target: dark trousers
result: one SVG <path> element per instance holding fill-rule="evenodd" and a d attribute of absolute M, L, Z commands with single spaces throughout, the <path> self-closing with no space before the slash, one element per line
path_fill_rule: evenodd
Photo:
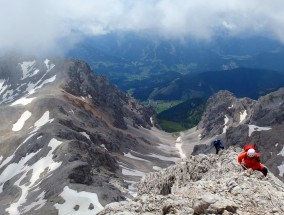
<path fill-rule="evenodd" d="M 217 147 L 219 146 L 215 147 L 216 151 L 216 154 L 219 154 L 217 153 L 221 150 L 219 149 L 224 149 L 224 147 Z"/>

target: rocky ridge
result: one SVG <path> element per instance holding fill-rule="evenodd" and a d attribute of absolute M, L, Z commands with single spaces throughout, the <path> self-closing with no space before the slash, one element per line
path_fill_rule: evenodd
<path fill-rule="evenodd" d="M 168 166 L 178 160 L 178 153 L 171 144 L 174 144 L 174 138 L 154 128 L 150 118 L 154 113 L 151 108 L 146 108 L 136 100 L 126 95 L 110 84 L 104 77 L 95 75 L 86 63 L 79 60 L 55 58 L 45 59 L 9 56 L 0 59 L 0 165 L 0 214 L 68 214 L 72 213 L 93 214 L 99 211 L 108 203 L 132 198 L 130 191 L 134 192 L 136 183 L 146 172 L 155 171 Z"/>
<path fill-rule="evenodd" d="M 238 148 L 230 147 L 228 150 L 222 151 L 220 155 L 211 154 L 205 155 L 204 154 L 193 156 L 163 170 L 155 173 L 150 173 L 143 177 L 138 188 L 138 195 L 134 200 L 108 204 L 99 215 L 114 214 L 122 214 L 126 215 L 135 214 L 198 214 L 237 214 L 241 215 L 274 214 L 284 214 L 284 208 L 283 204 L 284 198 L 284 184 L 271 173 L 266 178 L 258 171 L 251 172 L 245 171 L 237 164 L 237 155 L 241 150 Z"/>

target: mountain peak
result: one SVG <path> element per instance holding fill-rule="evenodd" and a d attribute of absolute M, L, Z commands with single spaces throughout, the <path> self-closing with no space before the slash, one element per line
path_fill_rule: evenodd
<path fill-rule="evenodd" d="M 146 174 L 142 179 L 138 187 L 138 196 L 132 201 L 126 202 L 114 203 L 107 205 L 100 215 L 121 213 L 150 214 L 250 214 L 280 214 L 284 213 L 284 208 L 282 203 L 284 200 L 284 184 L 272 174 L 270 172 L 266 178 L 258 171 L 251 172 L 243 170 L 237 162 L 237 156 L 242 150 L 233 147 L 223 151 L 218 155 L 211 154 L 207 155 L 202 154 L 188 158 L 159 172 Z"/>

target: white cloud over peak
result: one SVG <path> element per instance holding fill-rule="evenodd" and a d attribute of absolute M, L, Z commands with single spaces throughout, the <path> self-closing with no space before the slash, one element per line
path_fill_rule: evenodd
<path fill-rule="evenodd" d="M 10 1 L 0 0 L 1 5 L 0 10 L 0 25 L 1 29 L 0 40 L 0 50 L 16 47 L 23 50 L 38 51 L 45 51 L 63 48 L 58 46 L 63 41 L 67 47 L 79 40 L 82 35 L 100 35 L 115 31 L 131 31 L 141 33 L 146 33 L 164 38 L 179 38 L 190 37 L 207 40 L 213 38 L 221 32 L 236 36 L 243 35 L 267 35 L 284 42 L 284 2 L 281 0 L 207 0 L 146 0 L 71 0 L 47 0 L 43 1 L 33 0 L 18 0 Z"/>

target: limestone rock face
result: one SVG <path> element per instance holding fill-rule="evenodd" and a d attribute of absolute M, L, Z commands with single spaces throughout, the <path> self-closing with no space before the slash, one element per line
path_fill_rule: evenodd
<path fill-rule="evenodd" d="M 197 129 L 203 129 L 202 137 L 211 137 L 216 135 L 220 135 L 226 132 L 227 128 L 236 126 L 237 125 L 245 123 L 250 117 L 252 113 L 253 106 L 255 105 L 256 101 L 248 98 L 238 99 L 232 95 L 229 91 L 220 91 L 208 99 L 205 111 L 204 112 L 202 118 L 197 127 Z"/>
<path fill-rule="evenodd" d="M 138 192 L 138 196 L 133 200 L 109 204 L 100 214 L 163 214 L 256 214 L 284 214 L 284 184 L 271 173 L 265 178 L 261 172 L 255 171 L 253 172 L 245 171 L 236 163 L 237 156 L 240 151 L 237 147 L 222 151 L 220 155 L 213 155 L 215 154 L 193 156 L 175 165 L 169 167 L 159 172 L 146 174 L 139 183 Z"/>

